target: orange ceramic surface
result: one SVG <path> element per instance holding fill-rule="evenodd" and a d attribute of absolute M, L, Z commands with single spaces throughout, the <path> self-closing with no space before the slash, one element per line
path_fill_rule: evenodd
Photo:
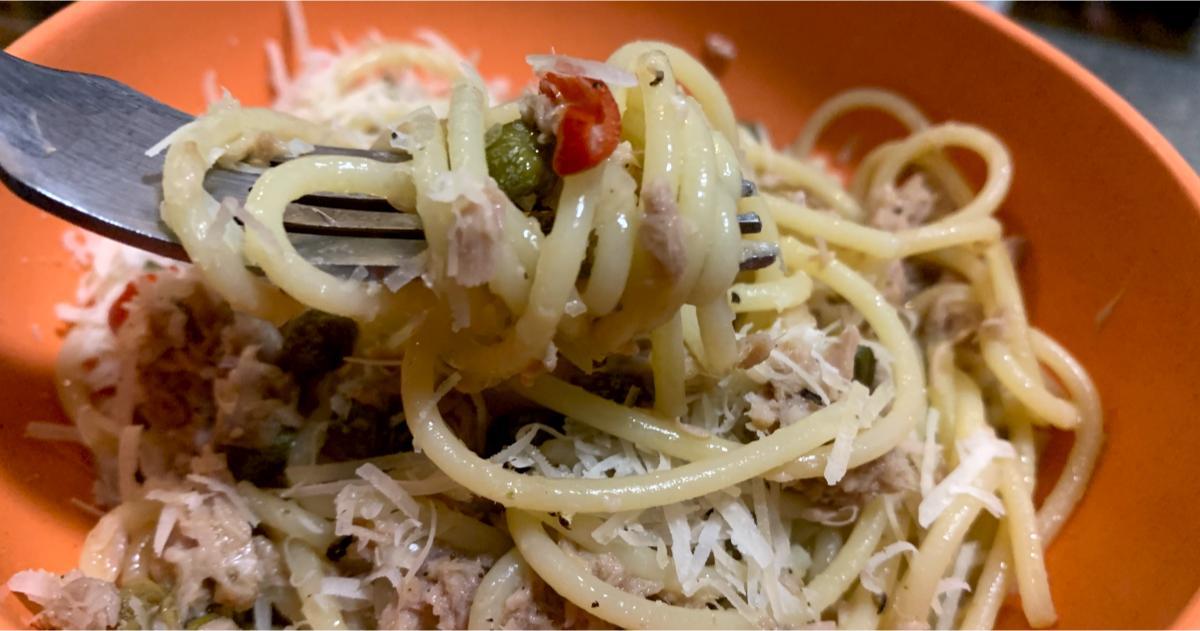
<path fill-rule="evenodd" d="M 1099 81 L 1036 37 L 977 6 L 936 4 L 736 5 L 676 4 L 311 5 L 306 8 L 315 41 L 327 44 L 334 29 L 355 38 L 373 27 L 390 36 L 406 36 L 421 25 L 436 28 L 465 49 L 482 51 L 481 72 L 526 77 L 525 53 L 549 50 L 600 58 L 628 38 L 663 38 L 694 50 L 709 30 L 729 35 L 741 50 L 726 84 L 740 118 L 766 122 L 778 140 L 790 138 L 817 102 L 844 88 L 871 84 L 909 95 L 937 120 L 953 119 L 981 124 L 1003 138 L 1014 156 L 1015 180 L 1003 213 L 1010 232 L 1027 236 L 1032 248 L 1021 273 L 1036 324 L 1064 342 L 1092 370 L 1103 397 L 1109 438 L 1090 491 L 1047 557 L 1062 627 L 1200 627 L 1200 601 L 1187 608 L 1200 583 L 1200 421 L 1200 337 L 1193 326 L 1200 321 L 1200 181 L 1155 129 Z M 89 464 L 78 449 L 22 439 L 25 421 L 58 419 L 50 369 L 57 344 L 53 304 L 69 298 L 76 272 L 60 245 L 64 225 L 0 191 L 0 579 L 28 566 L 65 570 L 74 565 L 82 535 L 92 519 L 68 500 L 89 497 Z M 187 111 L 201 109 L 201 75 L 214 68 L 221 83 L 247 103 L 264 103 L 268 97 L 263 39 L 287 39 L 283 6 L 272 4 L 75 4 L 10 47 L 11 53 L 46 64 L 110 75 Z M 3 596 L 0 626 L 18 625 L 26 615 L 12 597 Z M 1019 608 L 1007 607 L 1001 624 L 1024 626 Z M 1096 313 L 1119 295 L 1110 317 L 1099 326 Z"/>

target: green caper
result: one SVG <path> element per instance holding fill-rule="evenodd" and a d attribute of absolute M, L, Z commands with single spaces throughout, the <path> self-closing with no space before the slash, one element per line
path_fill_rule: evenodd
<path fill-rule="evenodd" d="M 402 422 L 393 424 L 392 420 L 403 408 L 398 397 L 382 408 L 351 399 L 351 407 L 345 415 L 335 415 L 326 430 L 325 439 L 320 452 L 323 458 L 333 461 L 351 460 L 375 457 L 412 449 L 412 437 L 406 424 Z"/>
<path fill-rule="evenodd" d="M 194 631 L 200 629 L 205 625 L 221 617 L 216 613 L 207 613 L 188 621 L 185 628 L 190 631 Z"/>
<path fill-rule="evenodd" d="M 873 389 L 875 381 L 876 371 L 876 358 L 873 352 L 869 347 L 860 345 L 857 349 L 854 358 L 853 379 L 868 387 L 868 389 Z"/>
<path fill-rule="evenodd" d="M 296 440 L 297 432 L 289 427 L 280 430 L 268 445 L 258 448 L 235 445 L 222 446 L 220 450 L 225 454 L 229 470 L 237 480 L 245 480 L 263 488 L 270 488 L 284 486 L 285 482 L 283 475 L 291 449 Z"/>
<path fill-rule="evenodd" d="M 552 179 L 552 172 L 548 163 L 549 151 L 537 143 L 537 132 L 522 121 L 516 120 L 490 129 L 486 135 L 486 159 L 489 173 L 506 195 L 515 202 L 538 192 Z"/>
<path fill-rule="evenodd" d="M 281 329 L 284 339 L 278 365 L 302 382 L 317 378 L 340 367 L 346 357 L 352 353 L 358 336 L 358 325 L 351 319 L 315 310 L 308 310 L 286 323 Z"/>

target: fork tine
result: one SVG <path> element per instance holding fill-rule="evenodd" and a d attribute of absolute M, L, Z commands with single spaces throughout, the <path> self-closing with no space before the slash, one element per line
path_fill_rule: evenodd
<path fill-rule="evenodd" d="M 369 212 L 297 203 L 292 203 L 285 209 L 284 218 L 285 230 L 292 233 L 386 238 L 423 239 L 422 225 L 419 217 L 415 214 L 396 211 L 388 212 Z"/>
<path fill-rule="evenodd" d="M 757 234 L 761 232 L 763 228 L 761 217 L 757 213 L 751 212 L 737 214 L 737 219 L 740 233 L 744 235 L 751 234 Z"/>
<path fill-rule="evenodd" d="M 253 172 L 216 168 L 207 172 L 205 178 L 205 187 L 213 197 L 219 200 L 229 197 L 244 201 L 260 174 Z M 393 213 L 397 210 L 384 199 L 362 195 L 326 194 L 305 195 L 296 202 L 304 204 L 331 209 L 338 209 L 364 211 Z"/>
<path fill-rule="evenodd" d="M 775 243 L 751 241 L 743 241 L 739 267 L 744 271 L 761 269 L 773 264 L 780 254 L 779 246 Z"/>
<path fill-rule="evenodd" d="M 357 267 L 362 266 L 373 272 L 383 268 L 396 267 L 425 249 L 426 245 L 423 241 L 412 239 L 371 238 L 305 234 L 289 234 L 288 239 L 304 259 L 326 271 L 342 277 L 349 277 Z M 774 244 L 759 242 L 743 242 L 739 268 L 744 271 L 760 269 L 774 263 L 779 254 L 778 247 Z"/>
<path fill-rule="evenodd" d="M 285 230 L 309 234 L 326 234 L 348 236 L 408 238 L 421 238 L 421 224 L 416 215 L 399 213 L 385 200 L 373 197 L 325 194 L 303 196 L 285 211 Z M 217 168 L 209 171 L 205 178 L 205 187 L 217 200 L 231 196 L 243 202 L 259 174 L 246 171 L 237 171 Z M 748 212 L 736 216 L 741 234 L 756 234 L 762 231 L 762 220 L 756 213 Z M 361 152 L 347 155 L 360 155 Z"/>
<path fill-rule="evenodd" d="M 412 160 L 408 153 L 402 151 L 374 150 L 365 150 L 352 148 L 318 145 L 313 147 L 313 150 L 305 155 L 330 155 L 366 158 L 387 163 L 399 163 Z M 285 162 L 290 158 L 272 159 L 272 165 L 277 165 Z"/>
<path fill-rule="evenodd" d="M 425 250 L 425 241 L 413 240 L 373 238 L 302 234 L 292 234 L 287 237 L 303 258 L 328 272 L 345 276 L 356 267 L 379 268 L 394 267 Z"/>

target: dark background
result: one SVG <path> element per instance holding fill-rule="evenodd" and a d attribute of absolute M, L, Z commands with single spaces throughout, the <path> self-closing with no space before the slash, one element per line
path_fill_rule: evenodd
<path fill-rule="evenodd" d="M 1132 104 L 1170 140 L 1193 167 L 1200 168 L 1200 102 L 1200 2 L 1014 2 L 1010 0 L 984 0 L 988 6 L 1013 18 L 1049 41 L 1104 80 Z M 0 46 L 6 45 L 24 32 L 69 3 L 65 2 L 37 2 L 0 0 Z"/>

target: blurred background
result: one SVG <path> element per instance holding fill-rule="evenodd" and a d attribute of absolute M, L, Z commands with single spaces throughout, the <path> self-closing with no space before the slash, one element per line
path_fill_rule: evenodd
<path fill-rule="evenodd" d="M 1200 2 L 1119 2 L 1097 1 L 1075 2 L 1015 2 L 1011 0 L 983 0 L 993 10 L 1006 14 L 1043 37 L 1100 77 L 1131 103 L 1173 143 L 1194 168 L 1200 170 L 1200 125 L 1194 121 L 1200 121 L 1200 47 L 1196 33 L 1200 23 Z M 4 46 L 69 3 L 0 0 L 0 46 Z"/>

